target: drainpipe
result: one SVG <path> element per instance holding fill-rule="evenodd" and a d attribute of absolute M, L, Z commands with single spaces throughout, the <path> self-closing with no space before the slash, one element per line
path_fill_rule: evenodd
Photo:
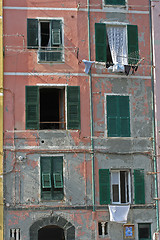
<path fill-rule="evenodd" d="M 93 109 L 92 92 L 92 82 L 91 69 L 89 72 L 89 80 L 90 96 L 90 126 L 91 132 L 90 130 L 91 138 L 91 151 L 92 167 L 92 200 L 93 208 L 93 212 L 95 212 L 95 167 L 94 150 L 93 133 L 94 135 L 93 128 Z M 91 59 L 91 54 L 90 37 L 90 0 L 87 0 L 87 4 L 88 18 L 88 48 L 89 62 Z"/>
<path fill-rule="evenodd" d="M 154 83 L 153 66 L 153 46 L 152 29 L 152 23 L 151 6 L 151 0 L 149 0 L 149 11 L 150 29 L 150 49 L 151 67 L 151 73 L 152 91 L 152 123 L 153 141 L 153 156 L 154 154 L 153 160 L 155 176 L 155 191 L 156 205 L 156 209 L 157 227 L 157 233 L 159 230 L 159 214 L 158 197 L 158 191 L 157 174 L 157 164 L 156 149 L 155 138 L 156 136 L 155 131 L 156 133 L 155 120 L 155 108 L 154 91 Z"/>

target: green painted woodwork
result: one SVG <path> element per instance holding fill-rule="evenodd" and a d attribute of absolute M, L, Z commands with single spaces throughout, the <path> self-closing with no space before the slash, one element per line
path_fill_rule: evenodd
<path fill-rule="evenodd" d="M 109 169 L 99 169 L 99 188 L 100 204 L 103 205 L 110 204 L 110 176 Z"/>
<path fill-rule="evenodd" d="M 144 170 L 140 169 L 135 169 L 134 172 L 134 188 L 135 200 L 135 204 L 145 204 L 145 191 L 144 176 Z"/>
<path fill-rule="evenodd" d="M 38 49 L 38 20 L 36 19 L 27 19 L 27 48 L 30 49 Z"/>

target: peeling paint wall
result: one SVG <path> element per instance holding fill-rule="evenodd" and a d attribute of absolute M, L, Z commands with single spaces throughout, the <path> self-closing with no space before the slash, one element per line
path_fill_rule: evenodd
<path fill-rule="evenodd" d="M 80 61 L 89 58 L 88 53 L 87 2 L 82 0 L 78 9 L 78 1 L 59 1 L 50 3 L 42 1 L 14 1 L 11 6 L 10 0 L 6 0 L 4 4 L 4 44 L 5 48 L 4 69 L 4 168 L 5 182 L 4 186 L 5 208 L 5 240 L 10 238 L 10 229 L 16 228 L 20 229 L 21 240 L 36 240 L 39 229 L 47 225 L 54 225 L 61 226 L 65 231 L 66 239 L 73 240 L 101 239 L 98 232 L 98 222 L 108 222 L 108 234 L 103 240 L 123 240 L 123 224 L 110 222 L 108 206 L 99 204 L 99 169 L 131 170 L 131 204 L 127 222 L 135 225 L 135 240 L 138 240 L 138 223 L 150 223 L 152 235 L 156 229 L 156 217 L 154 195 L 154 177 L 147 172 L 153 172 L 152 125 L 151 87 L 150 64 L 149 21 L 148 2 L 141 0 L 128 1 L 125 8 L 113 7 L 104 7 L 101 0 L 94 0 L 90 2 L 91 60 L 95 61 L 95 23 L 107 21 L 138 25 L 139 49 L 140 58 L 144 58 L 135 73 L 127 76 L 123 73 L 114 73 L 105 68 L 95 67 L 93 64 L 91 69 L 92 81 L 93 116 L 94 134 L 93 138 L 94 146 L 95 172 L 95 212 L 93 212 L 92 171 L 90 120 L 90 97 L 89 76 L 84 71 L 84 63 Z M 66 84 L 70 86 L 80 86 L 81 126 L 81 130 L 25 130 L 25 86 L 35 86 L 40 84 Z M 27 18 L 40 19 L 63 18 L 65 57 L 65 63 L 37 63 L 37 50 L 27 48 Z M 63 156 L 64 196 L 63 201 L 41 200 L 40 160 L 41 156 Z M 130 115 L 131 137 L 107 137 L 106 108 L 106 94 L 115 94 L 129 96 L 130 102 Z M 134 169 L 144 169 L 145 179 L 145 204 L 135 205 L 134 186 L 134 178 L 133 173 Z M 35 235 L 31 234 L 35 231 Z"/>

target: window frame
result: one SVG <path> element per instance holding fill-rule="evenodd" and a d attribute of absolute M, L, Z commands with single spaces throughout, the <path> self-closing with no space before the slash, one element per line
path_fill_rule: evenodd
<path fill-rule="evenodd" d="M 97 21 L 95 24 L 95 60 L 99 62 L 106 62 L 99 59 L 98 60 L 99 56 L 98 54 L 97 56 L 97 52 L 99 52 L 97 49 L 100 43 L 97 39 L 97 35 L 96 32 L 100 30 L 98 26 L 96 28 L 96 24 L 105 24 L 106 26 L 106 36 L 107 34 L 107 26 L 114 27 L 114 26 L 116 27 L 120 26 L 121 27 L 125 27 L 126 37 L 126 46 L 127 60 L 127 64 L 131 64 L 135 65 L 138 61 L 139 57 L 139 46 L 138 31 L 138 25 L 132 25 L 132 24 L 125 22 L 115 22 L 111 21 L 111 22 L 106 21 L 102 21 L 98 23 Z M 132 57 L 133 51 L 132 53 L 133 47 L 133 45 L 135 49 L 138 50 L 138 52 L 136 56 L 136 58 L 129 57 L 130 53 Z M 130 36 L 132 31 L 135 31 L 135 38 L 133 42 L 131 42 L 131 39 L 128 37 Z M 113 69 L 112 64 L 108 70 L 112 72 Z M 107 52 L 105 58 L 103 55 L 103 58 L 107 59 Z M 105 47 L 107 51 L 107 44 L 106 45 Z M 107 39 L 106 38 L 106 43 L 107 43 Z M 105 42 L 101 43 L 104 44 L 104 43 Z M 103 33 L 102 29 L 101 30 Z M 132 27 L 134 26 L 134 28 Z M 128 40 L 130 39 L 130 41 Z"/>
<path fill-rule="evenodd" d="M 125 0 L 125 5 L 117 5 L 105 4 L 105 0 L 102 0 L 103 6 L 104 9 L 109 8 L 107 7 L 115 9 L 116 8 L 120 8 L 128 10 L 128 0 Z"/>
<path fill-rule="evenodd" d="M 139 222 L 137 223 L 138 227 L 138 240 L 142 240 L 140 239 L 145 240 L 151 240 L 152 238 L 151 230 L 152 226 L 151 227 L 152 223 L 150 222 Z M 148 225 L 149 227 L 150 238 L 140 238 L 139 235 L 140 225 Z"/>
<path fill-rule="evenodd" d="M 132 128 L 131 121 L 132 117 L 131 104 L 132 95 L 130 94 L 125 94 L 127 93 L 122 94 L 112 93 L 104 93 L 104 106 L 105 122 L 105 127 L 104 136 L 107 138 L 118 138 L 122 136 L 114 137 L 112 137 L 108 136 L 108 130 L 107 117 L 108 113 L 107 115 L 107 96 L 128 96 L 129 98 L 129 104 L 130 120 L 130 136 L 128 137 L 122 137 L 125 138 L 130 138 L 132 135 Z"/>
<path fill-rule="evenodd" d="M 65 192 L 65 165 L 66 161 L 64 155 L 65 154 L 55 154 L 51 155 L 49 154 L 45 155 L 47 154 L 42 154 L 39 158 L 39 189 L 40 195 L 39 193 L 40 199 L 38 199 L 42 202 L 45 201 L 43 202 L 50 201 L 64 201 L 66 193 Z M 63 198 L 61 199 L 52 199 L 54 198 L 48 199 L 44 199 L 42 196 L 42 173 L 41 158 L 53 158 L 55 157 L 62 157 L 63 161 L 62 162 L 62 170 L 63 186 Z M 52 188 L 51 191 L 54 191 L 54 187 L 53 178 L 51 184 Z M 51 172 L 53 172 L 53 169 L 51 169 Z M 53 159 L 52 160 L 53 162 Z"/>
<path fill-rule="evenodd" d="M 129 170 L 124 169 L 122 170 L 123 169 L 119 170 L 112 170 L 111 168 L 110 173 L 110 182 L 111 198 L 111 204 L 126 204 L 131 203 L 131 194 L 132 196 L 131 191 L 131 171 Z M 120 181 L 120 172 L 128 172 L 128 184 L 129 202 L 122 203 L 121 200 L 121 188 L 120 184 L 121 186 Z M 119 202 L 114 202 L 113 199 L 113 193 L 112 184 L 113 186 L 112 181 L 113 183 L 112 178 L 112 174 L 114 173 L 117 172 L 118 174 L 118 178 L 119 182 L 118 180 L 119 196 Z M 127 193 L 125 188 L 125 190 L 125 196 Z"/>
<path fill-rule="evenodd" d="M 97 224 L 98 222 L 97 226 L 98 224 L 98 234 L 99 238 L 105 238 L 109 236 L 109 222 L 107 221 L 98 221 Z M 99 234 L 99 225 L 101 225 L 102 233 L 102 235 Z M 105 226 L 106 228 L 107 234 L 105 234 Z"/>
<path fill-rule="evenodd" d="M 26 94 L 25 101 L 25 126 L 26 130 L 32 130 L 30 129 L 39 130 L 67 130 L 80 130 L 81 128 L 81 91 L 80 86 L 68 86 L 68 84 L 38 84 L 33 86 L 31 85 L 26 85 L 25 88 L 25 96 Z M 63 128 L 55 128 L 51 129 L 47 128 L 43 129 L 40 128 L 40 104 L 39 99 L 40 101 L 39 93 L 41 88 L 57 88 L 62 89 L 64 88 L 64 116 L 65 127 Z M 35 106 L 37 112 L 36 117 L 36 119 L 29 114 L 29 104 L 34 105 L 35 105 L 34 108 Z M 30 101 L 29 94 L 33 91 L 32 87 L 34 87 L 38 89 L 35 91 L 37 95 L 33 95 L 36 96 L 36 102 L 32 103 L 32 101 Z M 72 110 L 72 106 L 76 108 Z M 29 88 L 30 87 L 32 88 L 30 91 Z M 34 122 L 34 125 L 32 125 L 32 122 Z M 76 98 L 75 96 L 76 93 Z"/>

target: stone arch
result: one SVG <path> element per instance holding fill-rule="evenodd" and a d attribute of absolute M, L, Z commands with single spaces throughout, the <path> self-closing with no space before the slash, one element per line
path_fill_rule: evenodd
<path fill-rule="evenodd" d="M 60 216 L 51 216 L 53 217 L 43 218 L 42 218 L 34 223 L 32 225 L 30 228 L 30 240 L 38 240 L 38 233 L 39 229 L 44 228 L 42 227 L 54 225 L 59 227 L 63 229 L 65 234 L 65 240 L 75 240 L 75 227 L 69 222 L 65 219 Z"/>

